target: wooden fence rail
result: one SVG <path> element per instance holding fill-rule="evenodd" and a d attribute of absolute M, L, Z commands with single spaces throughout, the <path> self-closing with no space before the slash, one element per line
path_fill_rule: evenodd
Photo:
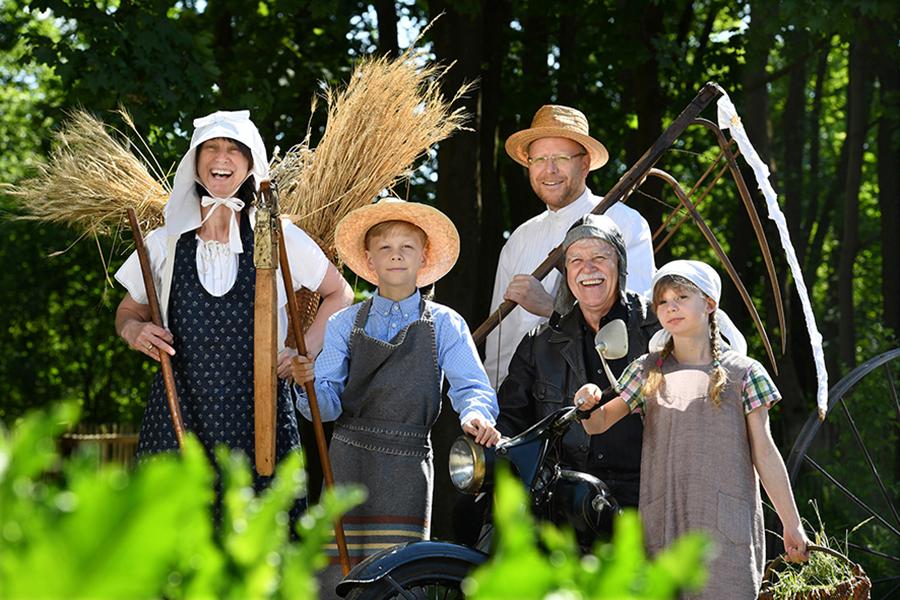
<path fill-rule="evenodd" d="M 118 424 L 109 424 L 105 425 L 80 425 L 75 431 L 64 434 L 60 440 L 60 446 L 63 456 L 78 452 L 87 452 L 96 457 L 97 467 L 109 463 L 117 463 L 129 468 L 134 465 L 138 439 L 138 434 Z"/>

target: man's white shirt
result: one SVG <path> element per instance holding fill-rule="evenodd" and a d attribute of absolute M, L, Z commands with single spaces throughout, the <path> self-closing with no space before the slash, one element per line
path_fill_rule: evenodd
<path fill-rule="evenodd" d="M 492 314 L 503 301 L 503 294 L 515 274 L 530 274 L 563 240 L 568 229 L 581 217 L 590 212 L 603 199 L 586 188 L 584 193 L 572 203 L 556 211 L 547 210 L 522 224 L 513 232 L 502 249 L 495 278 L 491 308 Z M 641 294 L 648 295 L 655 268 L 652 245 L 652 238 L 648 223 L 637 211 L 621 203 L 616 203 L 605 212 L 621 229 L 626 245 L 628 275 L 625 287 Z M 545 317 L 533 315 L 518 305 L 487 337 L 484 365 L 492 385 L 497 389 L 507 374 L 509 363 L 520 341 L 531 330 L 546 321 Z M 555 296 L 562 277 L 555 268 L 541 283 L 550 296 Z"/>

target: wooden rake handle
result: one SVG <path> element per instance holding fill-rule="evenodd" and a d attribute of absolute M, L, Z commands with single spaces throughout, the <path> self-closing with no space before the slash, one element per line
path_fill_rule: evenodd
<path fill-rule="evenodd" d="M 279 218 L 278 222 L 279 258 L 283 281 L 288 301 L 288 308 L 292 332 L 298 351 L 301 355 L 306 356 L 307 351 L 304 334 L 301 326 L 300 311 L 294 291 L 289 262 L 284 239 L 283 224 Z M 304 385 L 313 419 L 312 420 L 325 483 L 327 489 L 334 489 L 334 480 L 322 421 L 317 400 L 314 381 L 309 381 Z M 346 576 L 350 570 L 350 560 L 342 521 L 340 517 L 334 524 L 335 536 L 343 575 Z"/>
<path fill-rule="evenodd" d="M 148 298 L 151 314 L 152 323 L 159 327 L 163 327 L 160 307 L 146 247 L 136 213 L 133 208 L 128 208 L 127 212 L 142 273 L 145 288 Z M 175 434 L 179 447 L 182 448 L 184 443 L 184 427 L 171 361 L 169 354 L 159 349 L 161 369 L 169 408 Z"/>

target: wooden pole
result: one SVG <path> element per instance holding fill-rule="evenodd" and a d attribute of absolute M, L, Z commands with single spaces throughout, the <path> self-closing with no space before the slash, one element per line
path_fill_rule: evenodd
<path fill-rule="evenodd" d="M 151 320 L 155 326 L 164 327 L 148 254 L 136 213 L 133 208 L 128 208 L 127 212 L 133 236 L 151 312 Z M 180 449 L 184 446 L 184 426 L 172 368 L 170 355 L 158 348 L 163 379 L 169 408 L 175 434 Z"/>
<path fill-rule="evenodd" d="M 307 350 L 301 324 L 300 311 L 293 288 L 293 281 L 283 236 L 283 224 L 279 218 L 278 223 L 279 255 L 282 277 L 288 301 L 288 307 L 292 332 L 298 351 L 301 355 L 306 356 Z M 314 381 L 309 381 L 304 386 L 308 400 L 314 428 L 318 452 L 320 457 L 324 481 L 327 489 L 332 489 L 335 485 L 322 421 L 317 400 Z M 340 518 L 334 524 L 335 535 L 342 571 L 345 576 L 350 572 L 349 556 L 342 522 Z"/>
<path fill-rule="evenodd" d="M 260 476 L 270 476 L 274 473 L 276 452 L 275 445 L 276 429 L 277 373 L 277 321 L 276 250 L 278 231 L 273 225 L 273 221 L 277 221 L 277 207 L 268 181 L 262 181 L 258 192 L 254 246 L 254 263 L 256 270 L 254 309 L 254 405 L 255 467 Z"/>

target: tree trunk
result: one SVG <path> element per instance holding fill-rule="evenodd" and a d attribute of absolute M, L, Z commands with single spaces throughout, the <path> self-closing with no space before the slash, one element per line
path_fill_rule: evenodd
<path fill-rule="evenodd" d="M 210 1 L 208 5 L 207 12 L 213 20 L 213 52 L 215 59 L 215 63 L 221 67 L 234 63 L 234 46 L 235 42 L 232 27 L 233 16 L 227 2 Z M 230 98 L 235 95 L 229 83 L 229 77 L 220 74 L 216 81 L 220 91 L 220 98 Z"/>
<path fill-rule="evenodd" d="M 475 320 L 480 322 L 489 312 L 492 288 L 499 256 L 504 240 L 501 234 L 503 230 L 503 208 L 501 195 L 500 172 L 498 162 L 506 160 L 502 147 L 503 140 L 498 139 L 502 98 L 501 83 L 503 59 L 509 48 L 509 37 L 505 35 L 511 12 L 511 0 L 497 0 L 484 4 L 484 52 L 480 91 L 480 135 L 481 229 L 477 284 L 478 293 L 474 295 L 475 304 L 473 313 Z"/>
<path fill-rule="evenodd" d="M 751 19 L 745 53 L 745 67 L 742 77 L 744 95 L 742 101 L 742 119 L 749 138 L 764 163 L 769 167 L 774 185 L 778 187 L 777 178 L 781 171 L 776 166 L 772 151 L 771 118 L 768 86 L 759 83 L 767 78 L 767 67 L 778 27 L 778 6 L 772 3 L 757 3 L 752 6 Z M 768 292 L 768 280 L 756 244 L 743 243 L 742 240 L 755 239 L 748 219 L 738 217 L 734 223 L 731 244 L 731 258 L 742 279 L 751 291 L 760 295 L 766 308 L 766 322 L 774 323 L 775 308 L 772 294 Z M 788 447 L 797 429 L 801 426 L 809 408 L 801 384 L 794 353 L 789 353 L 786 358 L 778 361 L 778 375 L 772 374 L 783 395 L 786 418 L 773 422 L 773 436 L 781 447 Z M 772 244 L 776 272 L 784 274 L 778 284 L 782 291 L 782 299 L 785 304 L 787 327 L 803 329 L 803 319 L 792 319 L 788 314 L 794 297 L 786 284 L 787 268 L 783 253 L 777 251 L 778 245 Z M 752 171 L 741 160 L 742 172 L 751 192 L 751 197 L 758 211 L 765 215 L 766 210 L 757 189 Z M 803 112 L 803 71 L 793 81 L 793 97 L 788 100 L 796 114 Z M 791 158 L 795 177 L 802 177 L 802 141 L 795 140 Z M 778 239 L 770 220 L 766 219 L 763 224 L 767 240 Z M 770 326 L 767 331 L 777 357 L 780 352 L 775 328 Z M 800 180 L 793 180 L 793 201 L 799 202 Z M 796 218 L 788 218 L 789 226 L 796 227 Z M 786 130 L 793 126 L 786 119 L 782 123 Z M 809 351 L 801 352 L 809 360 Z M 765 281 L 761 286 L 753 284 Z"/>
<path fill-rule="evenodd" d="M 577 107 L 580 100 L 580 70 L 584 68 L 583 57 L 579 52 L 577 42 L 580 17 L 578 13 L 578 4 L 572 5 L 572 10 L 564 11 L 559 20 L 559 34 L 558 38 L 559 56 L 559 65 L 557 85 L 557 96 L 556 101 L 560 104 Z"/>
<path fill-rule="evenodd" d="M 898 178 L 898 166 L 900 162 L 900 149 L 898 143 L 900 132 L 900 70 L 897 63 L 888 56 L 878 60 L 882 114 L 878 122 L 878 136 L 877 140 L 879 199 L 881 215 L 882 271 L 882 284 L 884 324 L 891 329 L 895 340 L 900 338 L 900 235 L 900 182 Z M 888 49 L 889 45 L 883 43 L 878 47 Z"/>
<path fill-rule="evenodd" d="M 745 66 L 741 75 L 743 94 L 740 104 L 742 120 L 750 141 L 765 164 L 775 173 L 771 159 L 770 145 L 769 94 L 766 86 L 759 86 L 755 83 L 765 77 L 769 57 L 775 38 L 770 26 L 777 17 L 777 7 L 767 4 L 754 4 L 752 8 L 751 21 L 745 46 Z M 746 283 L 760 280 L 761 273 L 754 268 L 754 262 L 758 254 L 754 244 L 743 243 L 742 240 L 755 239 L 748 219 L 735 215 L 731 235 L 731 259 L 742 280 Z M 753 172 L 740 160 L 741 170 L 751 192 L 751 197 L 758 210 L 763 210 L 754 182 Z M 745 318 L 742 324 L 750 323 Z"/>
<path fill-rule="evenodd" d="M 529 3 L 523 20 L 522 43 L 522 96 L 525 101 L 521 104 L 526 107 L 520 115 L 518 123 L 510 123 L 504 128 L 506 137 L 517 130 L 529 127 L 534 114 L 542 105 L 550 103 L 549 92 L 551 86 L 547 58 L 550 47 L 550 8 L 548 3 Z M 510 159 L 504 159 L 503 175 L 509 200 L 510 231 L 514 230 L 517 226 L 544 210 L 545 206 L 533 192 L 528 181 L 526 170 Z"/>
<path fill-rule="evenodd" d="M 827 71 L 830 46 L 826 46 L 820 53 L 818 57 L 812 103 L 810 111 L 808 128 L 810 144 L 809 159 L 809 173 L 813 175 L 810 177 L 806 208 L 801 231 L 805 232 L 802 240 L 797 241 L 803 245 L 803 256 L 807 256 L 807 247 L 811 241 L 810 234 L 816 221 L 821 185 L 819 174 L 821 158 L 820 121 L 822 105 L 823 86 Z M 804 275 L 811 275 L 810 270 L 804 270 Z M 805 261 L 801 259 L 801 265 L 806 265 Z"/>
<path fill-rule="evenodd" d="M 802 236 L 801 218 L 804 195 L 803 177 L 804 173 L 803 162 L 804 134 L 806 96 L 806 61 L 802 59 L 796 62 L 790 73 L 787 96 L 782 114 L 781 127 L 784 152 L 782 175 L 782 192 L 784 197 L 785 215 L 790 234 L 797 250 L 798 260 L 802 263 L 805 244 L 799 242 Z M 810 376 L 810 369 L 813 365 L 808 343 L 794 344 L 794 340 L 804 341 L 808 338 L 802 313 L 793 309 L 799 305 L 799 297 L 786 277 L 782 289 L 786 326 L 786 349 L 789 358 L 780 362 L 778 383 L 784 397 L 792 400 L 785 403 L 785 418 L 780 429 L 782 445 L 795 437 L 809 412 L 809 404 L 804 400 L 813 394 L 803 392 L 815 389 L 815 378 Z M 799 53 L 805 52 L 807 37 L 806 32 L 795 32 L 789 36 L 785 45 Z M 786 260 L 779 260 L 782 270 L 787 271 Z"/>
<path fill-rule="evenodd" d="M 473 130 L 458 133 L 440 143 L 437 154 L 439 169 L 435 205 L 448 216 L 458 228 L 461 240 L 461 250 L 457 265 L 436 285 L 437 299 L 452 298 L 454 308 L 468 321 L 474 321 L 474 300 L 477 290 L 480 238 L 480 220 L 479 207 L 481 203 L 480 164 L 480 135 L 481 131 L 479 103 L 480 90 L 475 90 L 463 100 L 463 106 L 473 118 L 468 124 Z M 432 29 L 437 60 L 448 62 L 455 59 L 456 63 L 448 72 L 442 83 L 446 97 L 451 97 L 465 82 L 477 80 L 481 74 L 482 46 L 482 13 L 472 15 L 459 13 L 452 4 L 439 1 L 430 4 L 433 16 L 445 12 Z"/>
<path fill-rule="evenodd" d="M 469 322 L 476 320 L 475 299 L 478 295 L 480 234 L 481 176 L 481 118 L 479 103 L 480 90 L 475 90 L 463 100 L 465 109 L 473 118 L 468 124 L 474 131 L 460 132 L 439 144 L 436 206 L 448 216 L 457 227 L 461 240 L 459 260 L 456 265 L 435 287 L 437 299 L 453 307 Z M 459 11 L 457 5 L 440 0 L 428 3 L 432 18 L 444 13 L 431 30 L 437 60 L 449 63 L 454 59 L 456 63 L 445 76 L 442 84 L 445 97 L 450 97 L 467 81 L 474 81 L 481 75 L 483 28 L 483 16 L 480 10 Z M 431 432 L 434 449 L 435 475 L 432 514 L 432 536 L 449 540 L 454 537 L 453 512 L 460 495 L 452 487 L 446 467 L 451 443 L 461 432 L 458 417 L 445 394 L 440 417 Z"/>
<path fill-rule="evenodd" d="M 388 55 L 392 57 L 399 55 L 397 20 L 396 6 L 394 0 L 375 0 L 373 3 L 377 16 L 379 53 L 383 55 Z"/>
<path fill-rule="evenodd" d="M 662 118 L 668 101 L 661 86 L 656 45 L 665 33 L 663 19 L 664 8 L 659 4 L 649 3 L 638 5 L 620 0 L 619 7 L 624 19 L 620 26 L 636 33 L 639 48 L 634 59 L 623 68 L 621 79 L 624 98 L 628 98 L 638 119 L 638 129 L 625 141 L 626 163 L 632 166 L 662 134 Z M 662 224 L 663 210 L 662 204 L 652 201 L 640 202 L 641 195 L 633 194 L 628 203 L 636 208 L 648 222 L 652 232 Z M 650 197 L 658 198 L 662 195 L 663 182 L 657 178 L 650 178 L 640 189 Z M 664 262 L 664 258 L 657 257 L 657 263 Z"/>
<path fill-rule="evenodd" d="M 898 134 L 900 130 L 900 73 L 890 28 L 881 24 L 879 28 L 878 61 L 878 74 L 882 114 L 878 122 L 878 166 L 879 202 L 881 215 L 883 322 L 892 332 L 895 344 L 900 336 L 900 241 L 897 234 L 900 228 L 900 184 L 896 167 L 900 164 L 900 154 L 898 146 Z M 894 446 L 894 479 L 900 481 L 900 436 L 896 436 Z M 895 420 L 896 431 L 900 434 L 900 415 Z"/>
<path fill-rule="evenodd" d="M 853 290 L 854 278 L 854 267 L 859 245 L 859 191 L 861 182 L 864 148 L 866 140 L 872 83 L 871 78 L 871 58 L 865 36 L 859 36 L 850 42 L 848 99 L 847 106 L 847 132 L 848 146 L 847 165 L 842 214 L 842 233 L 838 275 L 838 301 L 840 317 L 838 328 L 840 359 L 845 367 L 852 368 L 856 363 L 856 338 Z"/>
<path fill-rule="evenodd" d="M 790 73 L 786 102 L 782 114 L 781 125 L 784 154 L 783 168 L 781 172 L 786 220 L 792 240 L 799 240 L 801 230 L 801 219 L 804 194 L 803 177 L 804 173 L 803 165 L 804 132 L 806 96 L 806 60 L 798 60 Z M 787 36 L 785 46 L 803 53 L 808 35 L 802 31 L 796 31 Z M 798 258 L 801 264 L 805 250 L 804 243 L 797 248 Z"/>

